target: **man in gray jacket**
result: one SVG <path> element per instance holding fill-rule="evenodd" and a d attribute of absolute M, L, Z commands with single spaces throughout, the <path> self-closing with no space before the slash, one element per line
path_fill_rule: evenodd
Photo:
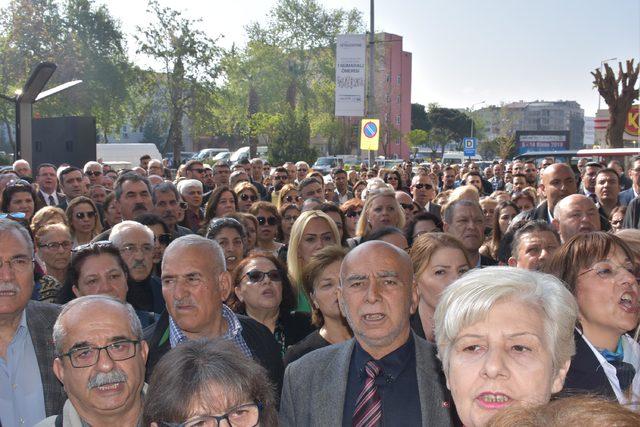
<path fill-rule="evenodd" d="M 281 401 L 280 421 L 282 426 L 367 426 L 378 425 L 411 426 L 452 425 L 449 402 L 439 378 L 435 352 L 431 345 L 411 332 L 409 318 L 417 306 L 418 297 L 410 260 L 406 253 L 386 242 L 372 241 L 358 246 L 347 255 L 341 266 L 339 296 L 340 307 L 354 333 L 354 339 L 312 352 L 287 367 Z"/>

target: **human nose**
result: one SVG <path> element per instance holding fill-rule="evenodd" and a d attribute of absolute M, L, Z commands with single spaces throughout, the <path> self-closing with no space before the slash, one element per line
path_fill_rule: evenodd
<path fill-rule="evenodd" d="M 367 288 L 367 291 L 365 297 L 366 302 L 373 304 L 374 303 L 380 300 L 380 293 L 379 284 L 374 279 L 373 282 L 372 280 Z"/>
<path fill-rule="evenodd" d="M 482 371 L 482 374 L 488 378 L 494 379 L 500 377 L 507 378 L 509 377 L 507 365 L 506 366 L 504 352 L 500 349 L 495 349 L 489 348 L 487 351 Z"/>
<path fill-rule="evenodd" d="M 6 280 L 10 280 L 14 278 L 15 278 L 15 273 L 13 268 L 9 262 L 5 261 L 0 261 L 0 277 L 3 281 Z"/>
<path fill-rule="evenodd" d="M 114 366 L 114 362 L 108 352 L 106 348 L 102 348 L 98 350 L 98 359 L 96 365 L 97 369 L 104 372 L 110 372 Z"/>

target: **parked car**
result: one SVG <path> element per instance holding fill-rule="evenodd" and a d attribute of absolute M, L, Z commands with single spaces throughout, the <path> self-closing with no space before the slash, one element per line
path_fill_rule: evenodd
<path fill-rule="evenodd" d="M 328 156 L 324 157 L 318 157 L 316 161 L 312 166 L 312 169 L 321 173 L 326 174 L 330 173 L 332 169 L 338 165 L 338 158 L 334 156 Z"/>

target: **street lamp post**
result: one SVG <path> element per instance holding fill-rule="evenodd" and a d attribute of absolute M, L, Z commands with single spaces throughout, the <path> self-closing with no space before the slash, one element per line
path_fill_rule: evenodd
<path fill-rule="evenodd" d="M 611 61 L 619 59 L 617 58 L 611 58 L 607 59 L 601 60 L 600 69 L 602 74 L 603 65 L 608 62 Z M 598 93 L 598 105 L 597 112 L 598 110 L 599 112 L 601 103 L 600 104 L 601 98 L 599 91 Z"/>
<path fill-rule="evenodd" d="M 474 124 L 473 118 L 471 114 L 472 113 L 474 108 L 476 105 L 480 105 L 485 103 L 484 99 L 483 101 L 472 104 L 471 108 L 470 109 L 471 127 L 470 138 L 473 138 Z"/>

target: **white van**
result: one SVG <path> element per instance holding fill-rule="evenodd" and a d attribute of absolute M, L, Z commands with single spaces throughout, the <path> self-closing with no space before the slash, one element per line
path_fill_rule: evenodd
<path fill-rule="evenodd" d="M 443 154 L 442 161 L 443 164 L 460 164 L 467 160 L 480 161 L 482 160 L 482 157 L 478 155 L 469 157 L 470 156 L 464 156 L 464 152 L 460 151 L 461 152 L 446 152 Z"/>
<path fill-rule="evenodd" d="M 134 166 L 138 166 L 140 162 L 139 159 L 144 155 L 150 155 L 152 159 L 162 160 L 162 156 L 159 151 L 156 145 L 152 143 L 109 143 L 107 144 L 96 144 L 96 158 L 101 162 L 109 164 L 116 162 L 127 162 Z"/>
<path fill-rule="evenodd" d="M 246 146 L 240 148 L 233 153 L 229 159 L 230 163 L 235 163 L 245 158 L 249 159 L 250 147 Z M 266 146 L 257 146 L 257 157 L 262 158 L 266 158 L 268 147 Z"/>

